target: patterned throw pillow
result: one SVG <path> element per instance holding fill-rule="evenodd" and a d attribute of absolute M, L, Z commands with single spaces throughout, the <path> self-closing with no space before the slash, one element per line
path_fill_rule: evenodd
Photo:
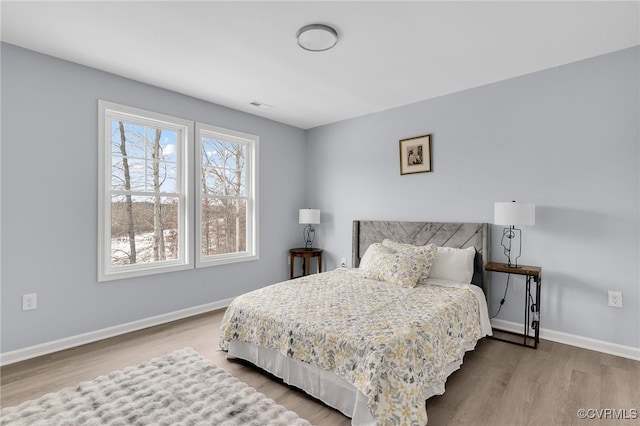
<path fill-rule="evenodd" d="M 362 272 L 364 277 L 394 284 L 404 287 L 414 287 L 424 270 L 430 268 L 435 255 L 435 249 L 406 250 L 398 251 L 394 251 L 378 243 L 371 245 L 363 257 L 364 265 L 361 263 Z"/>
<path fill-rule="evenodd" d="M 423 270 L 420 277 L 418 278 L 418 282 L 426 281 L 428 277 L 437 254 L 437 248 L 434 244 L 430 244 L 422 246 L 418 246 L 414 245 L 396 242 L 389 239 L 384 239 L 382 245 L 396 252 L 414 252 L 419 255 L 426 255 L 428 258 L 428 265 Z"/>
<path fill-rule="evenodd" d="M 379 243 L 375 243 L 370 245 L 365 252 L 360 261 L 359 268 L 363 270 L 369 269 L 371 261 L 377 254 L 381 252 L 386 253 L 393 253 L 393 250 L 386 247 Z"/>

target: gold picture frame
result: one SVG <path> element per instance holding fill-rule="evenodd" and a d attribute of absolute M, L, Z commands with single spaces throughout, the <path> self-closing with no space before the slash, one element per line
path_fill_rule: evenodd
<path fill-rule="evenodd" d="M 432 172 L 431 138 L 431 134 L 399 140 L 400 158 L 400 175 L 417 173 Z"/>

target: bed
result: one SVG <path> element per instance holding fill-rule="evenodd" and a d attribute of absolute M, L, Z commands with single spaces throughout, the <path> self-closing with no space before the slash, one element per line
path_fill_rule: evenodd
<path fill-rule="evenodd" d="M 485 223 L 458 223 L 363 221 L 355 220 L 353 224 L 352 268 L 343 268 L 278 283 L 237 297 L 226 311 L 221 325 L 220 347 L 228 352 L 228 358 L 243 359 L 273 374 L 289 384 L 301 389 L 351 418 L 353 426 L 394 425 L 423 425 L 427 423 L 426 399 L 444 392 L 447 377 L 461 366 L 465 352 L 474 348 L 478 340 L 491 333 L 485 295 L 489 290 L 488 276 L 483 269 L 489 258 L 489 225 Z"/>

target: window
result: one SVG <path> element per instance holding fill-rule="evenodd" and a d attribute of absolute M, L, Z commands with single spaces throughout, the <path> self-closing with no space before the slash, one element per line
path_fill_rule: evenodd
<path fill-rule="evenodd" d="M 189 247 L 192 242 L 193 227 L 191 219 L 189 165 L 193 160 L 189 152 L 192 122 L 99 100 L 100 143 L 99 156 L 99 239 L 98 280 L 102 281 L 191 268 L 192 264 Z"/>
<path fill-rule="evenodd" d="M 257 161 L 258 140 L 257 136 L 197 123 L 196 128 L 197 181 L 199 204 L 196 214 L 196 245 L 197 249 L 196 266 L 204 266 L 258 259 L 257 240 Z"/>

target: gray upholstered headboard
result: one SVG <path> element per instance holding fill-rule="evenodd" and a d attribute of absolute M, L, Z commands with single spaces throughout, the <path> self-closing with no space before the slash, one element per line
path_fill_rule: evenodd
<path fill-rule="evenodd" d="M 484 265 L 489 262 L 490 248 L 490 228 L 488 223 L 422 222 L 382 221 L 366 221 L 354 220 L 353 225 L 352 263 L 354 267 L 358 267 L 361 258 L 370 245 L 388 238 L 398 242 L 416 245 L 424 245 L 432 243 L 438 246 L 461 248 L 475 247 L 476 251 L 474 274 L 472 283 L 481 287 L 487 296 L 490 288 L 488 278 L 488 273 L 484 271 Z"/>

